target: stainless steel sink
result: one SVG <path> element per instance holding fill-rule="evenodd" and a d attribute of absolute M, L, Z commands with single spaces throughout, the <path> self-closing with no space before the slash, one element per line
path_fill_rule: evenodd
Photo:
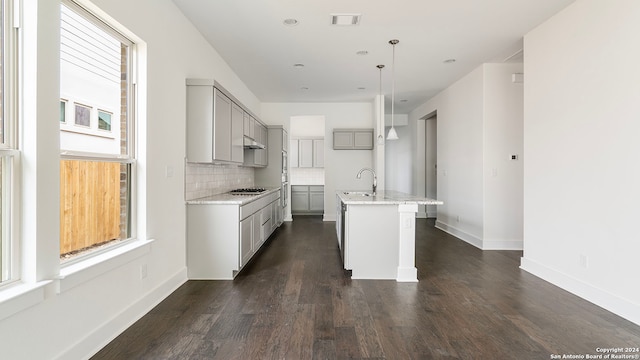
<path fill-rule="evenodd" d="M 347 191 L 342 193 L 345 195 L 352 196 L 364 196 L 366 197 L 373 196 L 373 194 L 369 192 L 355 191 Z"/>

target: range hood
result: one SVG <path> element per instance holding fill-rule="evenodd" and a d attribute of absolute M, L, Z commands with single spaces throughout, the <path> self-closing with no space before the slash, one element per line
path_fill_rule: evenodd
<path fill-rule="evenodd" d="M 265 149 L 265 145 L 261 144 L 250 138 L 246 136 L 244 138 L 244 148 L 247 149 Z"/>

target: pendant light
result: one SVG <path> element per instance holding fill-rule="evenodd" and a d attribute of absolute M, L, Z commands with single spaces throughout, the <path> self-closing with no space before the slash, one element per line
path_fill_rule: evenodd
<path fill-rule="evenodd" d="M 399 43 L 399 40 L 395 39 L 389 41 L 389 44 L 391 44 L 393 49 L 392 66 L 392 82 L 391 105 L 391 122 L 392 124 L 387 136 L 387 140 L 397 140 L 399 139 L 396 131 L 394 127 L 394 114 L 395 92 L 395 45 Z"/>
<path fill-rule="evenodd" d="M 382 90 L 382 69 L 386 66 L 381 64 L 376 66 L 379 70 L 379 110 L 379 119 L 381 119 L 377 122 L 379 123 L 378 128 L 379 132 L 378 139 L 378 144 L 382 145 L 384 142 L 384 138 L 382 134 L 383 132 L 384 134 L 384 125 L 382 125 L 382 131 L 380 131 L 380 124 L 384 124 L 384 120 Z"/>

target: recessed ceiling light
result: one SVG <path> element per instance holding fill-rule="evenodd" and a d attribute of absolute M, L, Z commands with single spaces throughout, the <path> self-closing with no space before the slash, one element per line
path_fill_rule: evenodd
<path fill-rule="evenodd" d="M 400 101 L 401 103 L 405 103 L 409 101 L 406 99 L 401 99 Z"/>
<path fill-rule="evenodd" d="M 359 87 L 356 89 L 360 90 L 364 90 L 367 88 L 363 87 Z"/>
<path fill-rule="evenodd" d="M 364 50 L 359 50 L 361 51 L 357 51 L 356 54 L 362 56 L 367 55 L 368 53 L 368 51 Z"/>
<path fill-rule="evenodd" d="M 298 20 L 297 20 L 293 18 L 288 18 L 283 21 L 283 24 L 289 26 L 295 26 L 299 23 Z"/>
<path fill-rule="evenodd" d="M 300 69 L 304 67 L 305 65 L 301 63 L 297 63 L 292 66 L 295 68 Z"/>
<path fill-rule="evenodd" d="M 451 59 L 447 59 L 443 61 L 443 63 L 448 64 L 455 63 L 456 61 L 456 59 L 450 58 Z"/>
<path fill-rule="evenodd" d="M 358 25 L 360 22 L 361 14 L 331 14 L 331 24 L 334 25 L 345 25 L 349 26 L 354 25 Z"/>
<path fill-rule="evenodd" d="M 301 90 L 306 91 L 310 89 L 307 87 L 301 87 Z"/>

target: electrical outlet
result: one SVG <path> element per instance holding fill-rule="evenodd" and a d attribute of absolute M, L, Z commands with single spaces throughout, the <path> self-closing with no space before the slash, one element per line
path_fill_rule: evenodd
<path fill-rule="evenodd" d="M 148 274 L 147 271 L 147 264 L 144 264 L 140 265 L 140 278 L 141 280 L 146 278 Z"/>

